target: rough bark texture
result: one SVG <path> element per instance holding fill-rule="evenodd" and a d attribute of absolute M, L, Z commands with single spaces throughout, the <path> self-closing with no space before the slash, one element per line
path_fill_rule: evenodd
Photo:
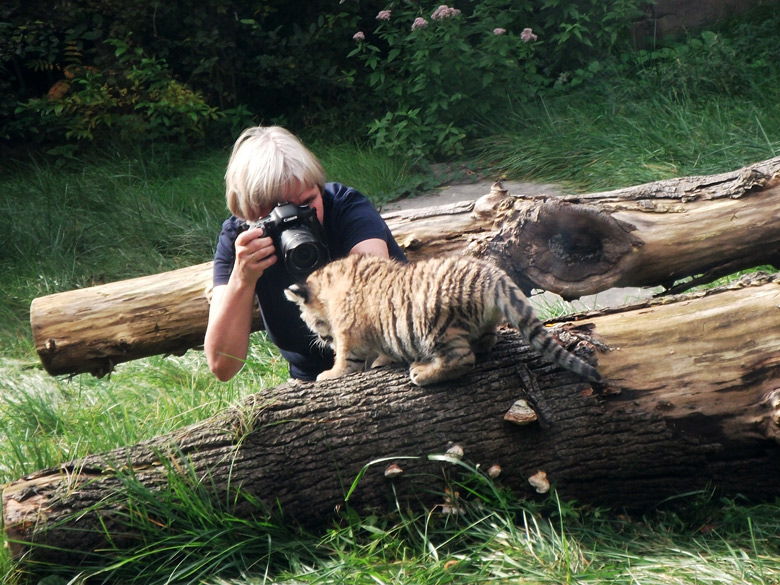
<path fill-rule="evenodd" d="M 607 386 L 594 389 L 541 360 L 513 331 L 503 331 L 495 351 L 478 361 L 474 372 L 457 381 L 424 388 L 412 386 L 401 368 L 384 368 L 320 384 L 287 384 L 254 396 L 243 405 L 204 422 L 140 444 L 38 472 L 7 485 L 3 491 L 3 521 L 13 552 L 55 560 L 59 552 L 27 546 L 26 542 L 91 551 L 105 544 L 100 522 L 112 533 L 114 545 L 123 546 L 137 536 L 116 518 L 116 511 L 126 510 L 127 498 L 121 490 L 121 468 L 151 489 L 166 483 L 166 468 L 181 474 L 188 464 L 219 501 L 233 501 L 225 492 L 240 489 L 273 510 L 280 505 L 287 519 L 315 526 L 332 519 L 356 477 L 368 466 L 347 503 L 358 508 L 392 509 L 395 496 L 415 507 L 444 503 L 428 493 L 445 490 L 441 472 L 452 465 L 426 458 L 457 444 L 465 451 L 464 459 L 485 469 L 497 464 L 503 469 L 497 481 L 522 494 L 533 494 L 527 479 L 543 470 L 562 496 L 597 505 L 634 508 L 652 505 L 667 497 L 712 486 L 753 497 L 770 499 L 780 494 L 778 427 L 780 416 L 780 277 L 758 278 L 748 286 L 645 303 L 636 307 L 594 314 L 563 326 L 562 340 L 575 339 L 584 331 L 610 349 L 596 355 Z M 505 413 L 521 398 L 536 412 L 537 421 L 522 427 L 504 420 Z M 238 498 L 237 514 L 256 515 L 261 512 Z M 388 479 L 385 469 L 394 461 L 404 472 Z"/>
<path fill-rule="evenodd" d="M 393 233 L 411 260 L 434 255 L 462 253 L 488 258 L 500 265 L 527 291 L 534 288 L 550 291 L 570 299 L 620 286 L 672 286 L 679 278 L 694 277 L 708 280 L 743 269 L 765 264 L 780 265 L 780 156 L 728 174 L 667 180 L 609 192 L 558 197 L 514 198 L 498 188 L 477 201 L 384 215 Z M 211 263 L 184 269 L 35 299 L 31 306 L 31 323 L 36 349 L 49 374 L 88 372 L 104 376 L 118 363 L 160 353 L 180 353 L 202 343 L 207 321 Z"/>

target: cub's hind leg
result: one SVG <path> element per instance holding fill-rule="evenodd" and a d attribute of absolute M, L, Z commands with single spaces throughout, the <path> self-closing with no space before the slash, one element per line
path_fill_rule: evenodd
<path fill-rule="evenodd" d="M 444 338 L 435 346 L 433 359 L 429 361 L 418 361 L 411 364 L 409 374 L 412 381 L 416 385 L 421 386 L 458 377 L 472 369 L 475 362 L 475 357 L 468 339 L 467 333 L 460 329 L 451 329 L 446 332 Z"/>
<path fill-rule="evenodd" d="M 472 343 L 472 347 L 475 353 L 482 354 L 490 352 L 497 343 L 497 334 L 494 326 L 493 327 L 481 333 L 481 336 Z"/>

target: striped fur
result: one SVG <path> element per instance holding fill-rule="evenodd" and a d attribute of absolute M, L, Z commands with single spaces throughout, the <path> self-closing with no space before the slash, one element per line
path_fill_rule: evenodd
<path fill-rule="evenodd" d="M 595 369 L 563 348 L 534 315 L 527 299 L 506 273 L 494 266 L 476 259 L 456 257 L 435 258 L 407 264 L 371 256 L 351 254 L 345 258 L 332 262 L 311 275 L 304 284 L 295 284 L 284 292 L 288 299 L 299 304 L 302 318 L 322 343 L 330 345 L 335 353 L 335 367 L 318 375 L 318 380 L 333 378 L 363 369 L 372 363 L 402 362 L 410 365 L 410 379 L 419 386 L 458 377 L 473 367 L 476 353 L 489 351 L 496 343 L 496 326 L 505 320 L 521 332 L 543 356 L 591 381 L 601 380 Z"/>

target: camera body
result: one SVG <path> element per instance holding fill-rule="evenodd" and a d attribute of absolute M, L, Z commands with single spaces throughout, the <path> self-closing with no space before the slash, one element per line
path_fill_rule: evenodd
<path fill-rule="evenodd" d="M 329 261 L 329 254 L 323 229 L 317 217 L 315 209 L 306 205 L 300 206 L 289 203 L 279 203 L 267 216 L 249 223 L 247 227 L 263 229 L 263 235 L 271 237 L 280 260 L 283 261 L 289 273 L 298 280 L 304 280 L 309 274 Z"/>

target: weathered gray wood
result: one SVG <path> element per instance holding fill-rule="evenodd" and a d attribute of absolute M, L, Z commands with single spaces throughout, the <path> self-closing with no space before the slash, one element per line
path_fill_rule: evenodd
<path fill-rule="evenodd" d="M 404 505 L 432 507 L 444 503 L 429 492 L 443 493 L 442 467 L 454 473 L 451 465 L 426 458 L 458 444 L 466 460 L 486 470 L 497 464 L 503 469 L 497 481 L 520 494 L 534 496 L 528 480 L 542 470 L 563 497 L 590 504 L 633 508 L 652 505 L 669 496 L 713 486 L 760 499 L 780 496 L 780 432 L 780 276 L 754 279 L 752 284 L 587 315 L 569 324 L 561 339 L 586 331 L 610 349 L 596 356 L 607 386 L 594 388 L 544 362 L 511 331 L 502 332 L 497 348 L 461 380 L 425 388 L 412 387 L 404 370 L 389 367 L 320 384 L 285 384 L 252 397 L 242 405 L 206 421 L 133 446 L 41 471 L 7 485 L 2 492 L 4 525 L 14 553 L 56 560 L 58 552 L 21 544 L 29 542 L 90 551 L 104 544 L 97 518 L 111 532 L 116 546 L 130 543 L 135 535 L 112 514 L 128 504 L 116 470 L 130 470 L 140 483 L 152 489 L 167 482 L 165 459 L 169 457 L 177 474 L 189 468 L 220 502 L 233 502 L 235 489 L 250 495 L 271 511 L 281 506 L 287 520 L 316 526 L 330 521 L 344 502 L 351 483 L 368 466 L 347 504 L 360 509 L 392 509 L 392 486 Z M 504 415 L 521 398 L 536 411 L 537 421 L 521 427 L 506 421 Z M 249 516 L 263 513 L 240 498 L 236 514 Z M 404 472 L 391 479 L 384 475 L 389 462 L 396 462 Z"/>

